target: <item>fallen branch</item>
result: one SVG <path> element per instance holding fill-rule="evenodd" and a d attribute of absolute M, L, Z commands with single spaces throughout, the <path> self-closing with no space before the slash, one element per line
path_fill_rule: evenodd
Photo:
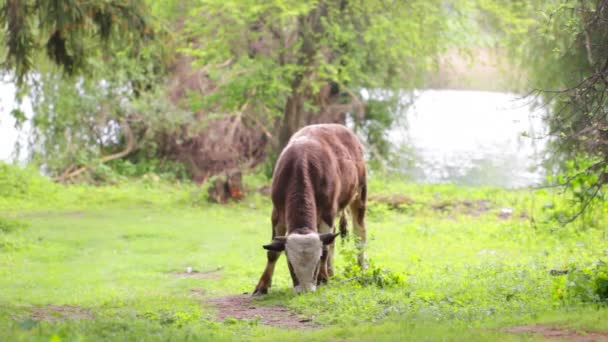
<path fill-rule="evenodd" d="M 132 152 L 136 147 L 134 135 L 129 125 L 125 120 L 121 120 L 121 127 L 127 139 L 127 145 L 124 150 L 101 158 L 101 164 L 115 159 L 123 158 Z M 83 166 L 75 170 L 74 171 L 75 165 L 70 165 L 60 176 L 53 179 L 58 182 L 64 182 L 85 172 L 89 170 L 91 166 Z"/>

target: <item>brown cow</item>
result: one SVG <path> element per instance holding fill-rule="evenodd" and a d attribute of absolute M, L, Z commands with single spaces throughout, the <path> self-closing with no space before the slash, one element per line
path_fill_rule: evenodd
<path fill-rule="evenodd" d="M 274 172 L 271 195 L 273 204 L 272 220 L 272 242 L 262 247 L 267 250 L 267 264 L 253 295 L 266 294 L 271 285 L 275 264 L 280 255 L 281 251 L 285 250 L 292 280 L 296 292 L 315 290 L 317 285 L 328 280 L 333 274 L 334 233 L 334 218 L 341 212 L 341 234 L 346 235 L 344 211 L 349 205 L 352 216 L 354 231 L 360 241 L 359 264 L 364 267 L 364 247 L 366 240 L 366 233 L 364 221 L 367 190 L 365 165 L 362 145 L 354 133 L 342 125 L 332 124 L 318 124 L 304 127 L 293 135 L 277 161 Z"/>

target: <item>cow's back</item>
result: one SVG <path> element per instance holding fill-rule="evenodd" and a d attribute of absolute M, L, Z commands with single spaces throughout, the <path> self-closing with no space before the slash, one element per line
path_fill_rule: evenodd
<path fill-rule="evenodd" d="M 308 177 L 307 182 L 312 185 L 317 212 L 330 208 L 334 210 L 343 209 L 357 193 L 365 180 L 366 174 L 362 145 L 354 133 L 344 126 L 336 124 L 319 124 L 304 127 L 294 134 L 278 159 L 273 176 L 272 199 L 275 206 L 279 211 L 284 211 L 287 193 L 293 191 L 301 192 L 302 177 Z"/>
<path fill-rule="evenodd" d="M 336 158 L 343 158 L 361 161 L 363 160 L 363 149 L 359 140 L 351 130 L 342 125 L 336 124 L 318 124 L 304 127 L 294 134 L 290 140 L 290 142 L 307 137 L 324 143 L 329 147 L 330 147 Z"/>

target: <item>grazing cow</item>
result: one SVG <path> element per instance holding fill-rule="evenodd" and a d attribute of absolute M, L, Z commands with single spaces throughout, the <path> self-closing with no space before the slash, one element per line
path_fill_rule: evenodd
<path fill-rule="evenodd" d="M 271 219 L 272 223 L 272 242 L 262 247 L 267 250 L 267 264 L 253 295 L 266 294 L 271 285 L 275 264 L 281 252 L 285 251 L 295 291 L 300 292 L 310 290 L 314 291 L 319 283 L 326 282 L 333 273 L 334 233 L 334 218 L 340 213 L 340 232 L 343 236 L 347 233 L 344 211 L 348 205 L 352 215 L 354 231 L 359 240 L 359 249 L 358 262 L 363 268 L 365 258 L 363 248 L 366 242 L 366 233 L 364 221 L 367 190 L 365 165 L 362 145 L 354 133 L 344 126 L 335 124 L 318 124 L 304 127 L 293 135 L 277 161 L 274 172 L 271 193 L 273 207 Z"/>

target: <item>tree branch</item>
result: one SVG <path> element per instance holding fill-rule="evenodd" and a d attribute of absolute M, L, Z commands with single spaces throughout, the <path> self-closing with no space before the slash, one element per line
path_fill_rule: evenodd
<path fill-rule="evenodd" d="M 121 151 L 101 158 L 101 162 L 104 163 L 116 159 L 122 158 L 126 156 L 132 152 L 136 147 L 135 138 L 133 133 L 129 125 L 125 120 L 121 120 L 121 127 L 123 132 L 127 139 L 127 145 L 125 149 Z M 91 166 L 83 166 L 75 170 L 73 169 L 77 166 L 73 164 L 64 171 L 60 176 L 55 178 L 55 181 L 60 182 L 65 182 L 89 170 Z"/>

